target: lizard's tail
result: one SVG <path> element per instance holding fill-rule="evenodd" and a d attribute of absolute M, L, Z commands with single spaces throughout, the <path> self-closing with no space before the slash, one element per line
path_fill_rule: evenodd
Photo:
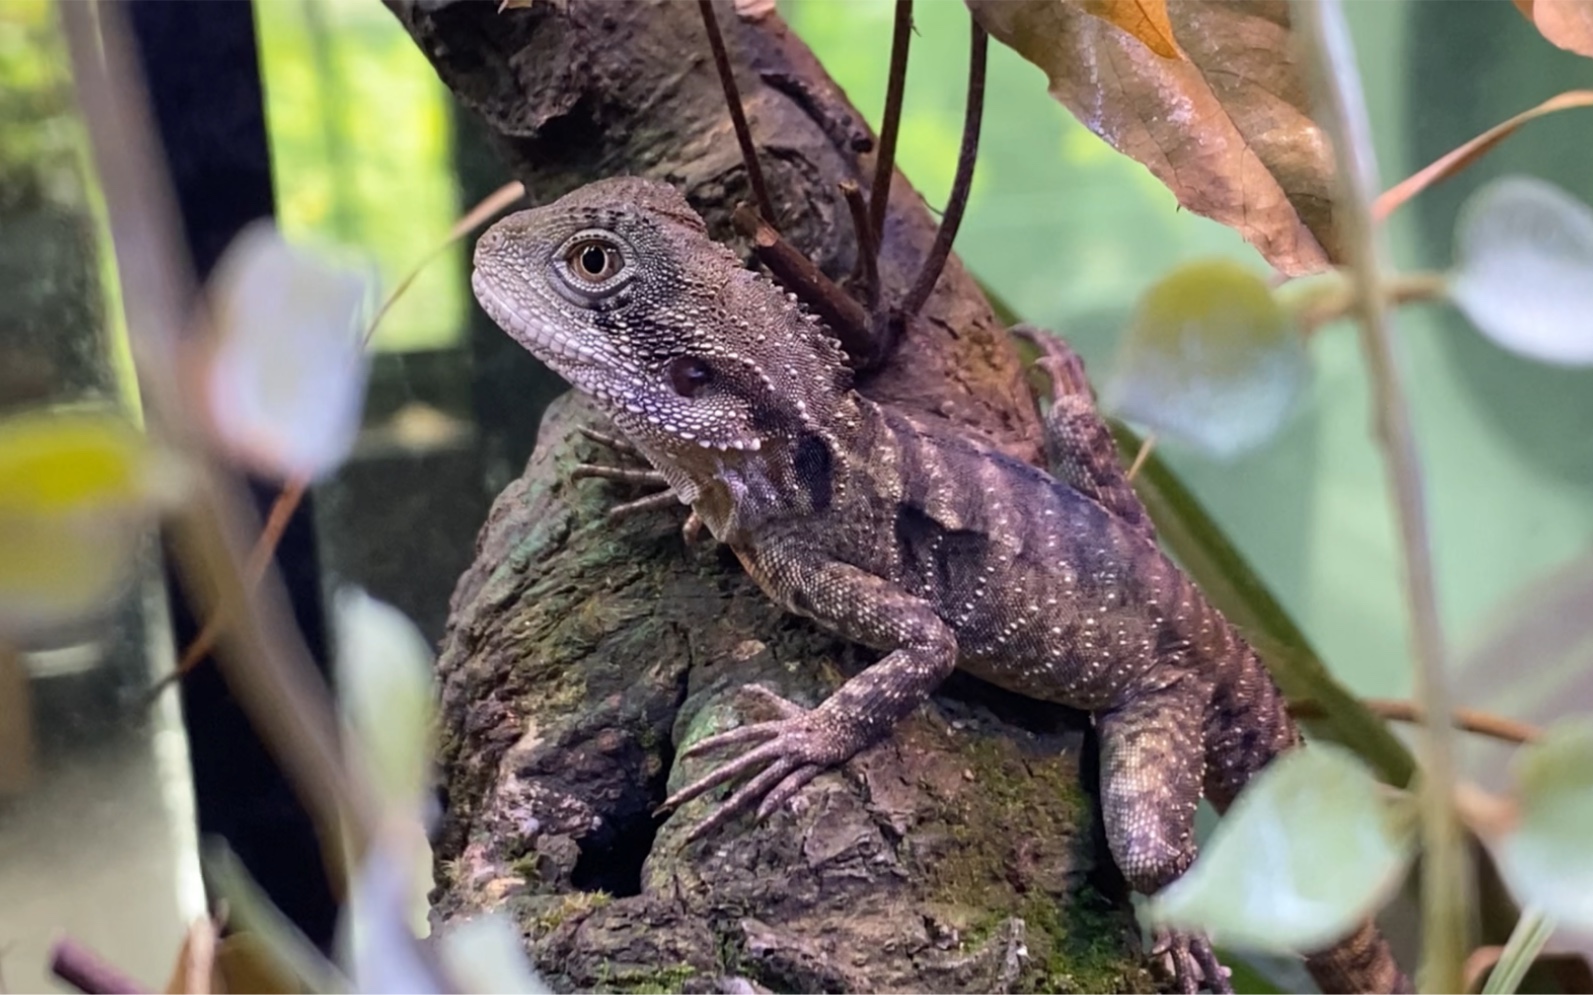
<path fill-rule="evenodd" d="M 1219 681 L 1212 721 L 1207 733 L 1208 763 L 1207 795 L 1219 812 L 1224 812 L 1242 787 L 1275 757 L 1303 742 L 1299 731 L 1288 712 L 1285 700 L 1256 654 L 1229 625 L 1224 633 L 1231 643 L 1219 658 L 1238 671 Z M 1307 968 L 1324 993 L 1407 993 L 1413 991 L 1411 981 L 1398 965 L 1384 936 L 1369 920 L 1344 939 L 1306 958 Z M 1243 730 L 1242 739 L 1234 742 L 1235 730 Z M 1212 742 L 1226 736 L 1226 742 Z"/>
<path fill-rule="evenodd" d="M 1386 940 L 1372 922 L 1362 922 L 1355 932 L 1323 951 L 1310 955 L 1306 959 L 1307 969 L 1324 993 L 1408 993 L 1414 990 L 1410 980 L 1398 966 Z"/>

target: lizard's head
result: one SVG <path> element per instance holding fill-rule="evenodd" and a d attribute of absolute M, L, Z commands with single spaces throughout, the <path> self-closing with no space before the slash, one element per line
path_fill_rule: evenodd
<path fill-rule="evenodd" d="M 849 383 L 842 351 L 817 320 L 805 314 L 772 282 L 744 268 L 733 253 L 709 239 L 701 219 L 673 187 L 634 177 L 590 183 L 549 205 L 505 217 L 480 237 L 475 250 L 472 284 L 476 296 L 490 316 L 527 349 L 603 407 L 625 433 L 646 447 L 674 451 L 756 449 L 773 438 L 791 437 L 818 424 Z"/>

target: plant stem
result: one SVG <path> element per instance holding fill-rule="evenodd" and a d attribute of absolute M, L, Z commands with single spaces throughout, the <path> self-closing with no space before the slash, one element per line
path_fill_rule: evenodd
<path fill-rule="evenodd" d="M 1524 976 L 1553 933 L 1554 923 L 1539 909 L 1530 907 L 1525 909 L 1512 932 L 1498 961 L 1490 972 L 1486 983 L 1482 989 L 1482 995 L 1509 995 L 1517 990 Z"/>
<path fill-rule="evenodd" d="M 711 0 L 699 0 L 699 10 L 706 31 L 732 123 L 758 210 L 772 226 L 776 221 L 773 205 L 766 186 L 722 36 Z"/>
<path fill-rule="evenodd" d="M 840 183 L 840 188 L 847 203 L 857 241 L 858 275 L 860 279 L 863 302 L 872 315 L 877 307 L 880 294 L 880 288 L 877 264 L 878 245 L 869 215 L 867 202 L 857 184 L 850 180 Z"/>
<path fill-rule="evenodd" d="M 905 82 L 912 31 L 912 0 L 896 0 L 891 53 L 885 105 L 881 125 L 874 177 L 869 197 L 869 219 L 873 242 L 878 252 L 884 241 L 883 229 L 894 170 L 894 160 L 904 95 Z"/>
<path fill-rule="evenodd" d="M 1452 713 L 1456 728 L 1513 744 L 1531 743 L 1542 736 L 1542 731 L 1537 726 L 1482 711 L 1457 706 Z M 1389 720 L 1413 723 L 1424 723 L 1424 714 L 1417 704 L 1408 700 L 1386 699 L 1364 699 L 1363 703 L 1373 714 Z M 1312 718 L 1325 716 L 1325 711 L 1314 702 L 1302 701 L 1289 704 L 1291 713 L 1299 718 Z"/>
<path fill-rule="evenodd" d="M 978 150 L 984 100 L 989 33 L 970 15 L 971 26 L 969 71 L 964 123 L 957 168 L 949 198 L 934 242 L 915 281 L 900 306 L 901 314 L 915 316 L 931 295 L 954 242 L 969 196 Z"/>
<path fill-rule="evenodd" d="M 1462 966 L 1470 945 L 1472 883 L 1461 826 L 1452 803 L 1455 775 L 1451 701 L 1445 674 L 1443 637 L 1437 610 L 1419 459 L 1392 343 L 1391 319 L 1371 210 L 1378 186 L 1374 150 L 1358 71 L 1341 0 L 1298 0 L 1291 9 L 1315 66 L 1322 97 L 1322 122 L 1334 144 L 1340 173 L 1342 221 L 1350 271 L 1357 293 L 1362 345 L 1373 386 L 1377 431 L 1390 481 L 1403 549 L 1407 599 L 1411 617 L 1417 701 L 1427 719 L 1420 754 L 1424 766 L 1420 790 L 1424 851 L 1422 872 L 1423 954 L 1417 982 L 1422 991 L 1461 991 Z"/>

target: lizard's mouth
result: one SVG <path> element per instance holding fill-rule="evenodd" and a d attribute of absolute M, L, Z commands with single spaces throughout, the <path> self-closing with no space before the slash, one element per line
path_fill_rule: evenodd
<path fill-rule="evenodd" d="M 514 305 L 513 301 L 496 290 L 490 277 L 477 268 L 472 273 L 472 289 L 479 303 L 496 324 L 529 351 L 569 379 L 574 372 L 572 367 L 601 365 L 599 356 L 589 347 L 557 325 L 528 315 Z"/>

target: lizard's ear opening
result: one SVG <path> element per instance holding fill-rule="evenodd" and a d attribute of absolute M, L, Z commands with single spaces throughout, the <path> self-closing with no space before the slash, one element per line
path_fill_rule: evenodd
<path fill-rule="evenodd" d="M 712 368 L 700 357 L 678 357 L 669 363 L 667 371 L 671 386 L 678 395 L 688 398 L 694 397 L 713 380 Z"/>

